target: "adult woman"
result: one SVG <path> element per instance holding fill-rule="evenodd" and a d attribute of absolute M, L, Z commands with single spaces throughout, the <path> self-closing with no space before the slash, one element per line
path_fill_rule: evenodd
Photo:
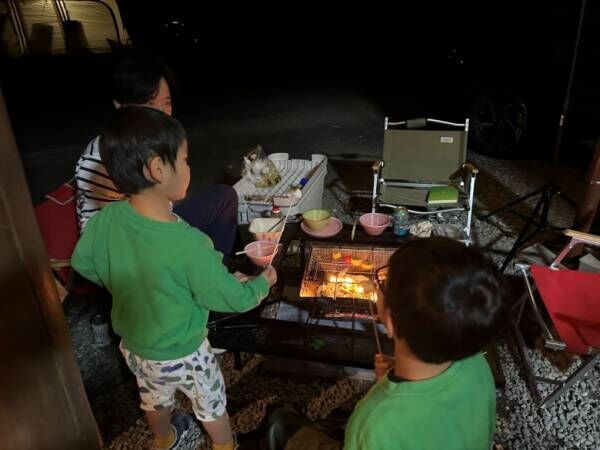
<path fill-rule="evenodd" d="M 127 105 L 141 105 L 158 109 L 167 114 L 172 115 L 171 88 L 171 75 L 168 68 L 155 59 L 146 57 L 126 57 L 119 62 L 112 76 L 112 91 L 113 103 L 116 108 Z M 182 202 L 174 206 L 173 210 L 187 222 L 210 236 L 216 249 L 227 255 L 231 253 L 236 234 L 238 202 L 237 195 L 232 187 L 224 185 L 214 185 L 195 195 L 190 195 Z M 88 220 L 106 204 L 115 201 L 121 200 L 124 195 L 116 188 L 101 159 L 99 149 L 99 137 L 95 137 L 87 146 L 77 163 L 75 176 L 77 187 L 77 215 L 80 228 L 82 232 Z"/>

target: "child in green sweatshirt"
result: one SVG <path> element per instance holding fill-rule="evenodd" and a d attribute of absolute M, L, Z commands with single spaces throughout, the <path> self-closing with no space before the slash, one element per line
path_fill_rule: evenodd
<path fill-rule="evenodd" d="M 343 450 L 422 450 L 438 449 L 461 450 L 489 450 L 495 428 L 495 387 L 491 371 L 481 352 L 504 323 L 505 315 L 501 278 L 492 263 L 475 249 L 448 238 L 433 237 L 413 240 L 400 246 L 389 260 L 389 266 L 380 267 L 376 272 L 378 287 L 377 309 L 379 318 L 394 343 L 394 357 L 375 354 L 375 373 L 378 381 L 357 404 L 346 426 Z M 268 437 L 271 450 L 302 450 L 307 449 L 340 450 L 343 444 L 306 421 L 295 412 L 281 408 L 272 415 Z"/>
<path fill-rule="evenodd" d="M 233 449 L 233 439 L 226 408 L 225 388 L 222 375 L 207 338 L 207 318 L 210 310 L 222 312 L 242 312 L 255 308 L 267 294 L 277 278 L 274 268 L 269 266 L 257 277 L 249 279 L 241 274 L 231 275 L 221 262 L 222 255 L 215 250 L 209 237 L 181 220 L 171 210 L 172 203 L 185 197 L 190 179 L 186 135 L 181 125 L 174 119 L 155 109 L 143 107 L 125 107 L 118 110 L 104 133 L 100 137 L 100 153 L 114 184 L 130 198 L 109 204 L 91 218 L 72 256 L 73 267 L 86 278 L 107 288 L 113 296 L 112 319 L 114 331 L 122 338 L 121 350 L 138 383 L 142 407 L 154 434 L 154 449 L 176 449 L 189 427 L 191 418 L 171 420 L 171 410 L 176 389 L 182 391 L 191 399 L 194 411 L 218 449 Z"/>
<path fill-rule="evenodd" d="M 377 311 L 388 335 L 394 342 L 394 358 L 375 355 L 375 370 L 379 381 L 356 406 L 345 432 L 344 450 L 389 449 L 453 449 L 486 450 L 490 448 L 495 428 L 495 386 L 489 366 L 481 352 L 503 323 L 504 309 L 500 277 L 492 263 L 476 250 L 448 238 L 434 237 L 413 241 L 401 246 L 390 259 L 389 266 L 377 271 L 380 287 Z"/>

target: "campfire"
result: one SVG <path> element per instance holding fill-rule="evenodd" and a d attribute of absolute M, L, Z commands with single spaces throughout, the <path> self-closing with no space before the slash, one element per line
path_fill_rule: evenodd
<path fill-rule="evenodd" d="M 310 256 L 305 268 L 300 291 L 300 297 L 339 299 L 349 299 L 362 301 L 377 301 L 375 273 L 378 268 L 387 264 L 389 258 L 396 249 L 383 247 L 345 246 L 337 246 L 313 244 L 310 250 Z"/>
<path fill-rule="evenodd" d="M 337 274 L 328 276 L 328 280 L 322 283 L 317 292 L 317 296 L 321 297 L 336 298 L 353 298 L 376 301 L 376 290 L 372 279 L 363 275 L 350 275 L 342 271 Z"/>

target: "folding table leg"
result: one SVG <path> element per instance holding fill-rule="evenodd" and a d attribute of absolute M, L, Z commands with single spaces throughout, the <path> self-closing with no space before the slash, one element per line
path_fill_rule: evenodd
<path fill-rule="evenodd" d="M 539 404 L 540 400 L 540 395 L 537 387 L 537 383 L 534 374 L 533 375 L 531 360 L 527 354 L 525 341 L 519 329 L 518 323 L 511 321 L 511 326 L 512 326 L 518 350 L 523 363 L 525 375 L 525 379 L 533 398 L 535 404 Z"/>
<path fill-rule="evenodd" d="M 544 399 L 540 405 L 540 407 L 544 408 L 550 405 L 564 393 L 564 391 L 568 389 L 582 377 L 600 361 L 600 352 L 597 352 L 584 360 L 580 366 L 571 376 L 549 395 Z"/>

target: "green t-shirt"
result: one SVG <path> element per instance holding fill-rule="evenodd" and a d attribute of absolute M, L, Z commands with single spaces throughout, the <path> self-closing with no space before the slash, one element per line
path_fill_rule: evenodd
<path fill-rule="evenodd" d="M 93 282 L 105 286 L 113 296 L 112 321 L 114 331 L 122 337 L 125 347 L 142 358 L 154 360 L 176 359 L 194 352 L 206 337 L 206 327 L 209 311 L 230 312 L 246 311 L 258 305 L 269 292 L 268 282 L 261 276 L 241 284 L 221 263 L 222 254 L 216 251 L 209 237 L 184 222 L 161 222 L 150 219 L 137 213 L 126 200 L 107 205 L 90 219 L 73 253 L 72 264 L 77 271 Z"/>
<path fill-rule="evenodd" d="M 427 380 L 394 382 L 386 376 L 379 381 L 356 406 L 347 426 L 344 445 L 344 450 L 440 450 L 489 450 L 495 428 L 495 389 L 493 377 L 484 356 L 480 354 L 455 362 L 441 374 Z"/>

